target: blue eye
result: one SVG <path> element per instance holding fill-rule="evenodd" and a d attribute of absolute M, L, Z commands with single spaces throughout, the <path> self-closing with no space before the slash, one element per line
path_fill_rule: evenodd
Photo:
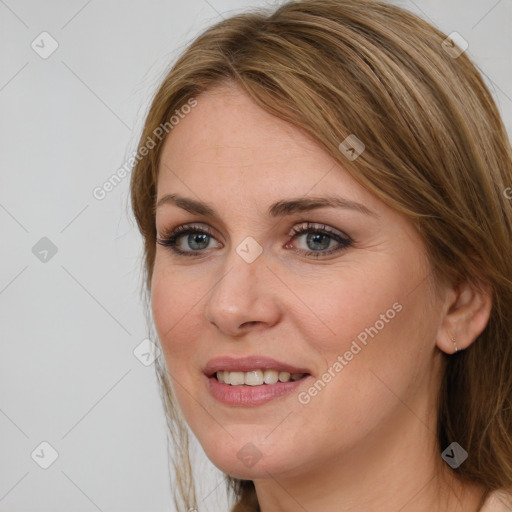
<path fill-rule="evenodd" d="M 331 229 L 324 225 L 316 225 L 306 222 L 299 226 L 295 227 L 290 235 L 293 240 L 307 234 L 305 244 L 313 250 L 291 248 L 296 252 L 300 253 L 306 256 L 321 257 L 338 252 L 352 245 L 353 240 L 349 237 Z M 215 239 L 210 229 L 199 226 L 191 225 L 180 226 L 169 233 L 163 233 L 162 237 L 157 239 L 157 243 L 168 248 L 176 254 L 180 255 L 196 257 L 210 247 L 210 242 Z M 185 250 L 179 247 L 183 237 L 190 250 Z M 338 245 L 331 247 L 333 241 Z M 287 243 L 285 247 L 289 248 L 290 243 Z"/>
<path fill-rule="evenodd" d="M 192 256 L 198 256 L 197 252 L 203 252 L 204 249 L 208 248 L 209 243 L 213 236 L 209 228 L 205 229 L 197 226 L 187 226 L 180 226 L 169 233 L 164 233 L 161 238 L 157 240 L 157 243 L 165 247 L 169 248 L 175 253 L 179 255 Z M 179 240 L 187 234 L 186 241 L 192 249 L 192 251 L 183 250 L 179 248 Z"/>
<path fill-rule="evenodd" d="M 351 238 L 336 231 L 324 225 L 316 225 L 306 222 L 292 230 L 293 239 L 297 238 L 305 234 L 309 235 L 305 238 L 305 242 L 308 247 L 313 247 L 313 250 L 309 250 L 293 249 L 297 252 L 300 252 L 307 256 L 320 257 L 338 252 L 352 245 L 353 241 Z M 329 247 L 333 241 L 338 244 L 333 247 Z"/>

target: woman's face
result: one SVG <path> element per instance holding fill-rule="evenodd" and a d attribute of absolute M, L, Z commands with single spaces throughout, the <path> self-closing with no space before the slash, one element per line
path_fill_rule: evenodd
<path fill-rule="evenodd" d="M 435 392 L 441 368 L 436 342 L 441 310 L 428 294 L 431 275 L 421 240 L 409 222 L 362 187 L 324 151 L 300 130 L 265 112 L 238 88 L 223 86 L 197 97 L 198 105 L 175 126 L 164 144 L 159 173 L 157 202 L 171 194 L 209 205 L 198 212 L 182 202 L 182 208 L 169 199 L 157 206 L 156 231 L 161 240 L 178 226 L 194 226 L 194 233 L 182 233 L 173 241 L 184 254 L 174 253 L 171 247 L 158 244 L 152 281 L 153 316 L 175 392 L 184 417 L 214 465 L 235 477 L 250 479 L 298 475 L 324 469 L 344 459 L 355 465 L 378 455 L 400 431 L 401 443 L 420 443 L 435 430 Z M 308 208 L 301 202 L 284 206 L 287 201 L 310 201 L 328 197 L 340 197 L 339 205 Z M 286 369 L 309 375 L 295 381 L 258 384 L 264 376 L 270 383 Z M 235 371 L 226 375 L 235 385 L 219 382 L 209 374 L 220 367 Z M 221 357 L 216 368 L 211 362 Z"/>

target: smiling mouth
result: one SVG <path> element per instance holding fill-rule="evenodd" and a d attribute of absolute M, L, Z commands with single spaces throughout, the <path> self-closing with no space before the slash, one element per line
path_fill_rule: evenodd
<path fill-rule="evenodd" d="M 218 371 L 211 376 L 219 382 L 225 384 L 232 386 L 251 386 L 274 385 L 278 383 L 283 383 L 300 380 L 310 375 L 309 373 L 294 373 L 292 374 L 288 372 L 269 369 L 262 370 L 258 369 L 246 372 L 238 371 Z"/>

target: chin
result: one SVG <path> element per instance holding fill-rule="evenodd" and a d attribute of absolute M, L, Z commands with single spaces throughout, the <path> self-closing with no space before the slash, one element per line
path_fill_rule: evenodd
<path fill-rule="evenodd" d="M 235 478 L 251 480 L 286 474 L 290 475 L 298 470 L 298 460 L 291 446 L 288 448 L 282 439 L 274 438 L 275 445 L 265 441 L 268 432 L 261 436 L 261 442 L 242 441 L 238 438 L 232 439 L 228 436 L 229 440 L 210 445 L 206 444 L 202 446 L 208 458 L 217 468 Z M 248 439 L 251 436 L 243 436 Z"/>
<path fill-rule="evenodd" d="M 230 476 L 240 479 L 249 480 L 262 479 L 281 474 L 289 468 L 282 460 L 270 460 L 262 458 L 252 464 L 239 460 L 234 453 L 232 457 L 225 454 L 219 457 L 208 457 L 213 464 L 219 469 Z"/>

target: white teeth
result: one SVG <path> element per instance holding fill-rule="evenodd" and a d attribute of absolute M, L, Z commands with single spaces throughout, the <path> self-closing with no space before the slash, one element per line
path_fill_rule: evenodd
<path fill-rule="evenodd" d="M 278 382 L 286 382 L 299 380 L 307 374 L 291 374 L 288 372 L 280 372 L 276 370 L 253 370 L 248 372 L 240 372 L 220 371 L 216 372 L 217 379 L 219 382 L 236 386 L 244 385 L 255 386 L 266 384 L 275 384 Z"/>
<path fill-rule="evenodd" d="M 245 382 L 245 377 L 244 372 L 229 372 L 229 380 L 231 385 L 243 385 Z"/>
<path fill-rule="evenodd" d="M 256 370 L 248 372 L 245 373 L 244 382 L 247 385 L 254 386 L 258 385 L 262 385 L 264 383 L 263 378 L 263 371 L 259 370 Z"/>
<path fill-rule="evenodd" d="M 279 373 L 278 377 L 280 382 L 287 382 L 290 380 L 291 374 L 288 372 L 279 372 Z"/>
<path fill-rule="evenodd" d="M 274 384 L 278 382 L 278 376 L 279 372 L 275 370 L 265 370 L 263 377 L 263 380 L 265 384 Z"/>

